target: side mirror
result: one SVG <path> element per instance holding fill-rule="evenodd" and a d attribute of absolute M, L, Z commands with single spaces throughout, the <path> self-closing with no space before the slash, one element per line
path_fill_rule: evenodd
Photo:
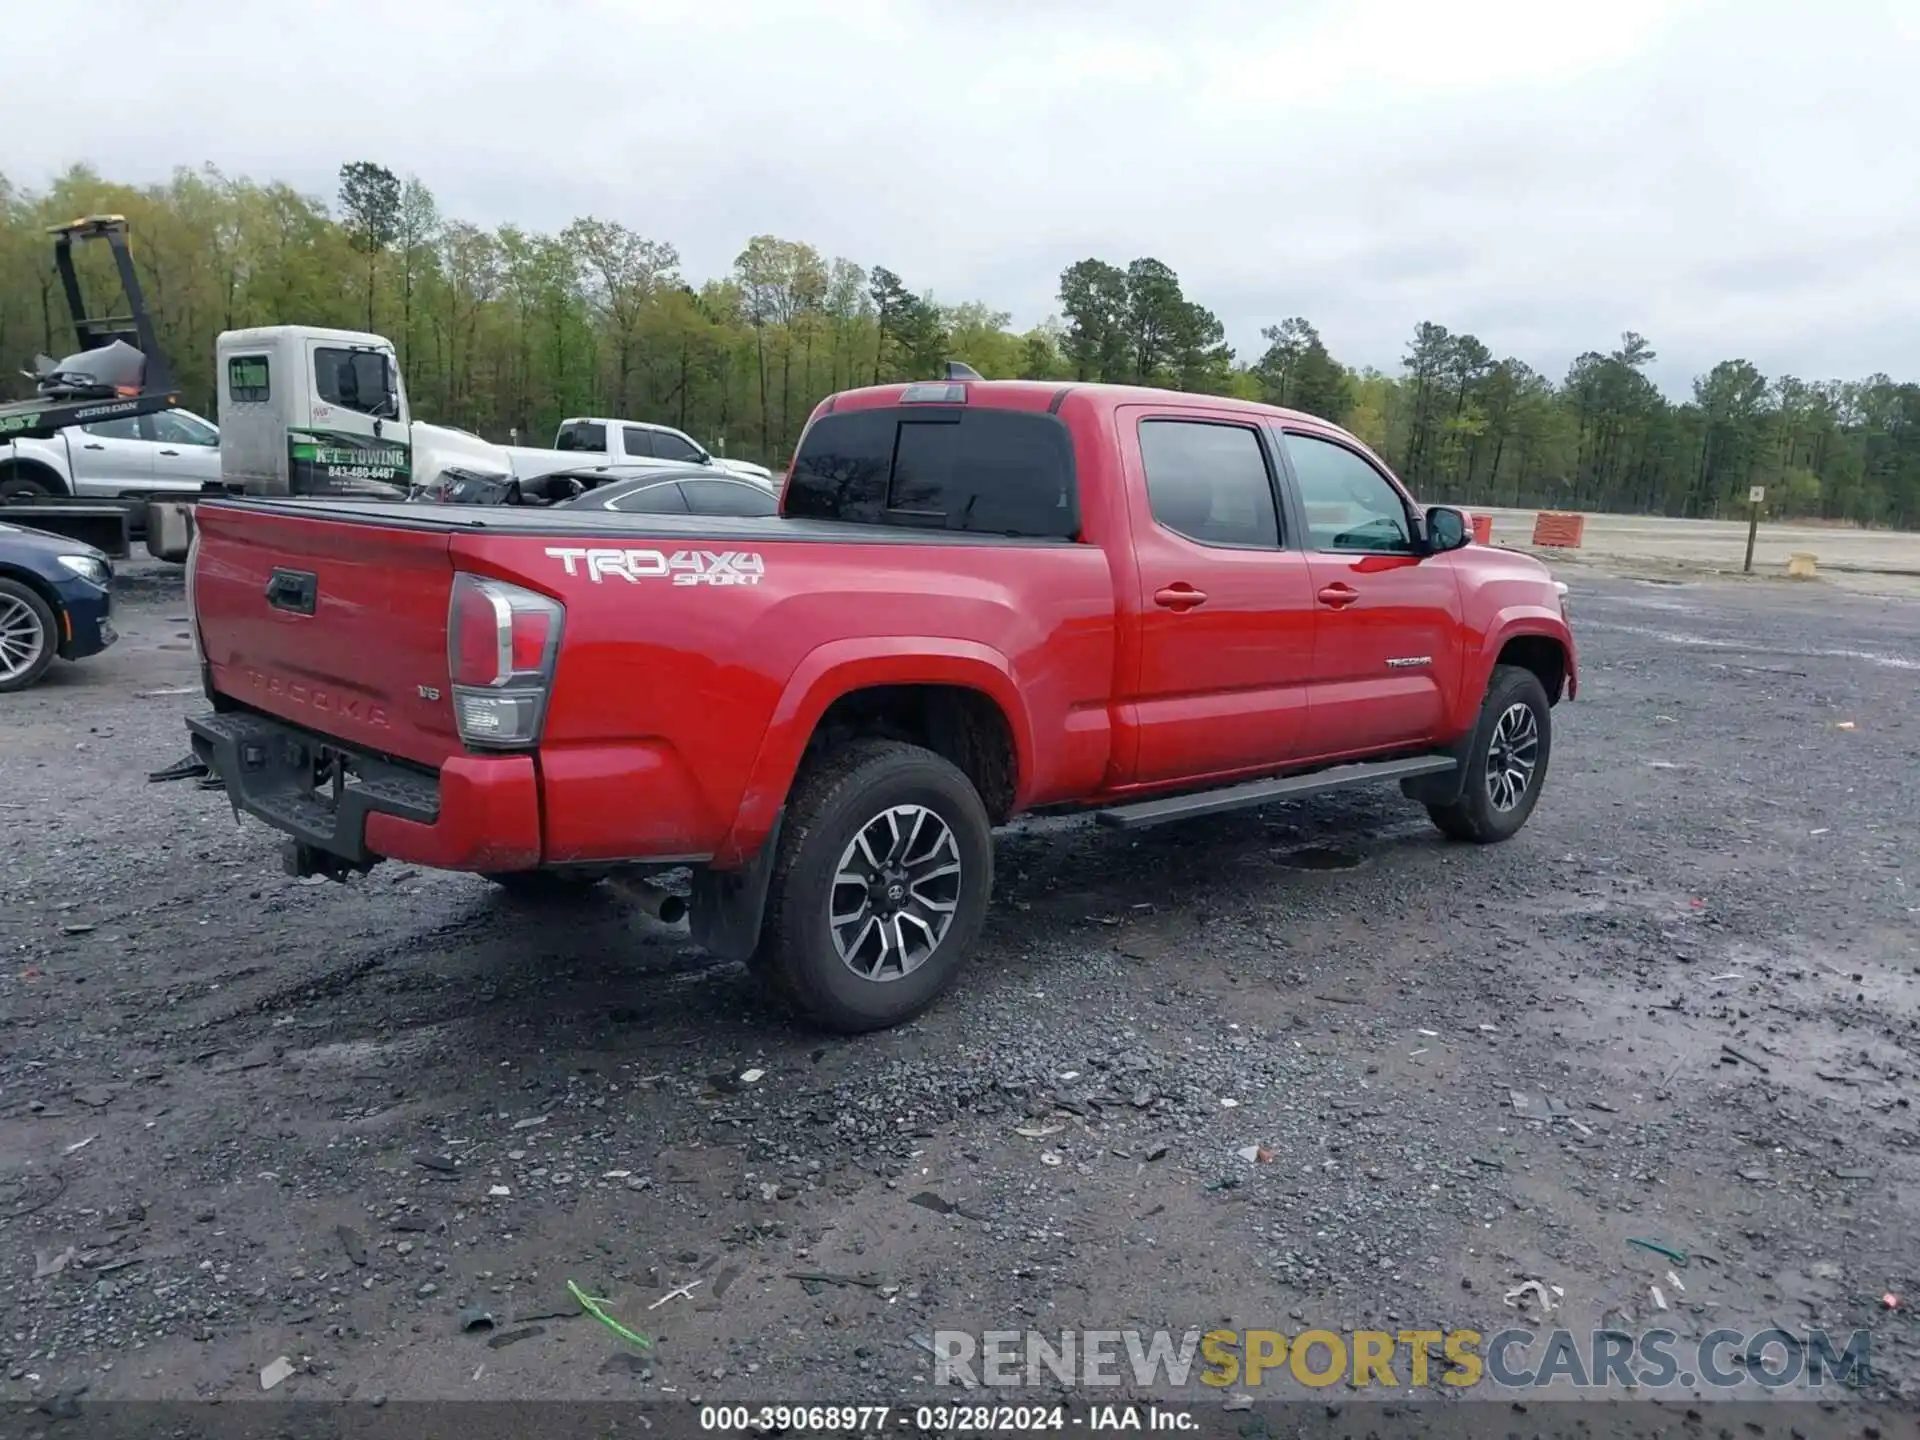
<path fill-rule="evenodd" d="M 1426 548 L 1429 554 L 1443 553 L 1464 547 L 1469 541 L 1471 532 L 1464 512 L 1454 507 L 1436 506 L 1428 509 L 1425 516 L 1427 543 Z"/>

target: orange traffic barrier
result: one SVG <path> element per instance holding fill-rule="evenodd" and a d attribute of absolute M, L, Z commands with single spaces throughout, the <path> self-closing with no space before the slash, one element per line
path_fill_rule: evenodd
<path fill-rule="evenodd" d="M 1537 546 L 1563 548 L 1580 548 L 1582 541 L 1585 518 L 1583 514 L 1541 511 L 1537 516 L 1533 534 L 1533 544 Z"/>
<path fill-rule="evenodd" d="M 1484 514 L 1472 514 L 1471 519 L 1472 534 L 1475 542 L 1482 545 L 1490 545 L 1492 541 L 1493 516 Z"/>

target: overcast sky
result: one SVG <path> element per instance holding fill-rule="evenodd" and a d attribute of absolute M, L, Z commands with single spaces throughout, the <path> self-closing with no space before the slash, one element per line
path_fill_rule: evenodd
<path fill-rule="evenodd" d="M 137 182 L 203 162 L 332 197 L 341 162 L 368 158 L 424 178 L 450 216 L 548 230 L 590 213 L 676 244 L 694 280 L 724 272 L 749 235 L 768 231 L 895 271 L 941 300 L 984 299 L 1026 326 L 1056 311 L 1058 272 L 1076 258 L 1159 257 L 1222 319 L 1242 356 L 1258 354 L 1260 326 L 1304 313 L 1346 362 L 1396 368 L 1414 323 L 1431 318 L 1560 377 L 1573 355 L 1639 329 L 1660 352 L 1656 379 L 1673 391 L 1720 358 L 1746 356 L 1772 375 L 1920 377 L 1920 0 L 1292 0 L 524 0 L 332 0 L 91 0 L 82 32 L 60 7 L 15 5 L 6 25 L 11 64 L 0 94 L 0 172 L 31 186 L 77 160 Z M 73 64 L 92 65 L 102 88 L 79 101 Z"/>

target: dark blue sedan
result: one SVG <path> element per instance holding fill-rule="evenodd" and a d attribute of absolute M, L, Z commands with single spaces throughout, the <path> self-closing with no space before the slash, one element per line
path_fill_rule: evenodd
<path fill-rule="evenodd" d="M 96 548 L 55 535 L 0 522 L 0 693 L 25 689 L 41 679 L 56 657 L 75 661 L 102 651 L 118 638 L 110 620 L 113 570 L 106 556 Z"/>

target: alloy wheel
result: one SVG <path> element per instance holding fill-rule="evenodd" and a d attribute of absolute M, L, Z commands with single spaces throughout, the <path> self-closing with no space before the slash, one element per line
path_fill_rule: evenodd
<path fill-rule="evenodd" d="M 1496 810 L 1504 812 L 1513 810 L 1527 794 L 1538 764 L 1540 739 L 1538 721 L 1531 706 L 1516 702 L 1505 709 L 1494 729 L 1487 752 L 1486 783 L 1489 799 Z"/>
<path fill-rule="evenodd" d="M 25 601 L 13 595 L 0 595 L 0 681 L 10 681 L 29 672 L 40 661 L 47 639 L 38 617 Z"/>
<path fill-rule="evenodd" d="M 959 901 L 963 872 L 958 843 L 946 822 L 926 806 L 911 804 L 890 807 L 863 825 L 843 851 L 833 877 L 829 901 L 829 924 L 839 958 L 857 975 L 873 981 L 894 981 L 914 972 L 936 951 L 951 927 Z"/>

